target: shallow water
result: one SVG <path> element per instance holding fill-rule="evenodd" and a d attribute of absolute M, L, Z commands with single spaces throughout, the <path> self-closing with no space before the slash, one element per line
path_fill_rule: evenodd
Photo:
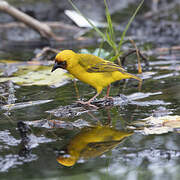
<path fill-rule="evenodd" d="M 179 76 L 180 65 L 178 55 L 174 54 L 174 56 L 164 55 L 159 61 L 158 56 L 151 61 L 149 73 L 145 72 L 143 76 L 144 78 L 143 85 L 139 93 L 136 81 L 132 81 L 113 85 L 111 91 L 112 96 L 117 97 L 119 94 L 123 94 L 131 101 L 123 104 L 116 98 L 117 102 L 114 106 L 101 107 L 97 110 L 80 109 L 71 107 L 68 110 L 68 106 L 75 102 L 77 98 L 73 82 L 72 81 L 58 88 L 51 88 L 47 86 L 18 86 L 14 84 L 9 85 L 3 84 L 9 90 L 11 85 L 13 97 L 10 98 L 11 103 L 20 103 L 32 101 L 47 100 L 53 100 L 49 102 L 39 103 L 34 105 L 7 110 L 1 110 L 0 133 L 0 179 L 86 179 L 180 179 L 180 152 L 179 131 L 177 129 L 172 132 L 155 135 L 146 135 L 136 129 L 134 130 L 132 135 L 125 137 L 122 142 L 119 138 L 115 145 L 111 145 L 116 141 L 112 139 L 119 136 L 111 134 L 106 142 L 106 137 L 102 138 L 103 134 L 108 133 L 104 130 L 108 127 L 113 131 L 124 132 L 128 131 L 127 127 L 133 122 L 151 116 L 180 115 L 180 74 Z M 77 143 L 78 149 L 83 143 L 76 136 L 84 137 L 86 142 L 90 135 L 81 135 L 85 127 L 101 125 L 104 131 L 101 135 L 95 134 L 94 139 L 103 138 L 98 142 L 93 144 L 79 155 L 73 166 L 69 167 L 64 166 L 57 162 L 57 157 L 64 155 L 68 156 L 67 152 L 68 146 L 72 142 Z M 77 82 L 80 96 L 84 99 L 89 99 L 96 92 L 90 87 L 80 82 Z M 23 143 L 16 125 L 18 121 L 28 122 L 30 127 L 27 133 L 27 138 Z M 52 111 L 62 105 L 60 115 L 46 112 Z M 58 120 L 54 127 L 48 124 L 48 120 Z M 66 115 L 66 110 L 71 113 Z M 172 59 L 175 55 L 177 60 Z M 104 90 L 102 96 L 106 94 Z M 64 105 L 67 109 L 63 110 Z M 91 150 L 95 148 L 93 152 Z M 85 157 L 83 158 L 83 152 Z"/>
<path fill-rule="evenodd" d="M 150 116 L 157 117 L 180 115 L 180 54 L 179 50 L 162 52 L 155 50 L 155 47 L 170 47 L 174 45 L 179 45 L 179 9 L 177 14 L 166 11 L 146 19 L 143 13 L 139 19 L 134 21 L 128 32 L 131 35 L 135 36 L 135 40 L 138 39 L 137 46 L 145 50 L 149 50 L 150 54 L 149 69 L 144 68 L 142 77 L 143 81 L 142 86 L 139 90 L 137 81 L 133 80 L 113 84 L 111 90 L 111 94 L 114 98 L 114 104 L 107 106 L 102 105 L 98 110 L 94 110 L 78 106 L 75 102 L 77 99 L 77 95 L 74 84 L 71 80 L 67 81 L 59 87 L 51 87 L 46 85 L 38 86 L 33 85 L 29 86 L 24 86 L 11 82 L 6 82 L 0 83 L 0 131 L 0 179 L 4 180 L 29 179 L 61 179 L 65 180 L 78 179 L 108 179 L 155 180 L 161 179 L 166 180 L 172 179 L 175 180 L 180 180 L 180 148 L 179 133 L 180 126 L 177 122 L 172 128 L 164 129 L 158 124 L 155 131 L 151 125 L 141 120 Z M 31 59 L 34 54 L 34 48 L 29 49 L 28 42 L 26 48 L 21 44 L 22 48 L 16 48 L 16 41 L 14 46 L 10 41 L 9 46 L 5 47 L 5 51 L 0 51 L 0 63 L 2 59 L 20 60 L 24 63 Z M 132 12 L 132 8 L 121 11 L 122 19 L 118 13 L 113 15 L 113 19 L 116 23 L 117 34 L 123 29 L 127 23 L 127 19 Z M 79 95 L 83 100 L 87 100 L 94 95 L 95 90 L 89 86 L 81 82 L 77 81 L 77 87 L 79 91 Z M 134 73 L 138 72 L 134 68 L 134 56 L 125 63 L 128 71 Z M 8 67 L 0 64 L 0 71 Z M 106 93 L 105 89 L 98 99 L 103 97 Z M 151 134 L 147 132 L 148 127 L 152 128 Z M 11 73 L 17 69 L 13 67 Z M 172 19 L 172 24 L 168 21 Z M 77 43 L 73 47 L 77 48 Z M 163 10 L 163 4 L 160 8 Z M 123 18 L 125 23 L 122 23 Z"/>

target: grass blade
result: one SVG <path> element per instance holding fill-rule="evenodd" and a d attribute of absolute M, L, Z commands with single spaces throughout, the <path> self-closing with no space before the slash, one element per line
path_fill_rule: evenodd
<path fill-rule="evenodd" d="M 125 29 L 122 34 L 121 39 L 118 45 L 118 51 L 120 51 L 123 41 L 127 31 L 129 28 L 129 27 L 134 19 L 139 10 L 143 4 L 144 2 L 144 0 L 142 0 L 138 7 L 137 8 L 133 15 L 130 19 L 128 23 L 125 28 Z"/>
<path fill-rule="evenodd" d="M 101 41 L 103 42 L 101 42 L 99 47 L 98 56 L 102 55 L 101 54 L 101 51 L 103 47 L 104 43 L 104 40 Z"/>
<path fill-rule="evenodd" d="M 106 17 L 108 25 L 108 32 L 110 35 L 111 40 L 115 42 L 114 33 L 113 23 L 112 22 L 111 17 L 108 6 L 106 0 L 104 0 L 106 15 Z"/>

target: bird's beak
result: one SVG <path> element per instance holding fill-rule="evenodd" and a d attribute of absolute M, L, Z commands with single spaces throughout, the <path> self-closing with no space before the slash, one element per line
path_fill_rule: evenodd
<path fill-rule="evenodd" d="M 56 62 L 55 62 L 53 67 L 51 71 L 52 72 L 56 70 L 57 68 L 61 68 L 61 66 Z"/>
<path fill-rule="evenodd" d="M 51 71 L 52 72 L 56 70 L 58 68 L 66 69 L 67 67 L 67 62 L 66 61 L 62 61 L 60 62 L 55 62 L 55 63 Z"/>

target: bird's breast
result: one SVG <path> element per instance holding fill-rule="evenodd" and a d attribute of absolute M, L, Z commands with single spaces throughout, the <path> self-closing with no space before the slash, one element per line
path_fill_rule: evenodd
<path fill-rule="evenodd" d="M 109 85 L 113 80 L 111 74 L 111 73 L 107 72 L 109 73 L 96 73 L 90 72 L 92 73 L 87 72 L 83 67 L 79 66 L 78 67 L 72 68 L 69 72 L 75 77 L 81 81 L 90 85 L 97 89 L 99 91 L 100 91 L 105 87 Z"/>

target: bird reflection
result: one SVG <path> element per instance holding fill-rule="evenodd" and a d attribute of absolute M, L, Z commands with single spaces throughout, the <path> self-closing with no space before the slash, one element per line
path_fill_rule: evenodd
<path fill-rule="evenodd" d="M 120 131 L 113 128 L 109 126 L 105 126 L 99 125 L 98 126 L 90 127 L 83 128 L 79 133 L 72 138 L 66 148 L 67 152 L 66 154 L 58 156 L 57 161 L 61 164 L 65 166 L 73 166 L 78 160 L 79 159 L 87 159 L 99 156 L 108 151 L 114 148 L 119 144 L 127 137 L 132 135 L 133 133 L 132 132 Z"/>

